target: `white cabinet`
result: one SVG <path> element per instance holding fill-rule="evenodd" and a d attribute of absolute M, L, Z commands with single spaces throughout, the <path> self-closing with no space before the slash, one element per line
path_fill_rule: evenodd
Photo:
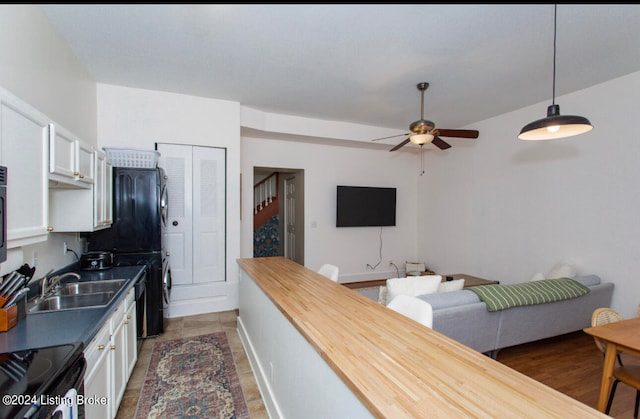
<path fill-rule="evenodd" d="M 137 323 L 137 309 L 135 299 L 135 289 L 133 289 L 127 297 L 126 313 L 124 322 L 125 326 L 126 340 L 126 373 L 129 378 L 132 373 L 138 358 L 137 353 L 138 344 L 136 327 Z"/>
<path fill-rule="evenodd" d="M 110 317 L 87 347 L 84 353 L 87 364 L 85 375 L 85 397 L 94 399 L 98 401 L 91 405 L 85 404 L 86 418 L 114 418 L 116 415 L 134 365 L 137 360 L 137 349 L 135 289 L 133 287 L 128 293 L 124 301 L 115 309 Z"/>
<path fill-rule="evenodd" d="M 113 214 L 112 196 L 113 186 L 113 171 L 111 162 L 107 158 L 105 153 L 101 151 L 94 151 L 96 173 L 96 177 L 94 189 L 94 228 L 98 229 L 110 226 L 112 224 Z"/>
<path fill-rule="evenodd" d="M 89 188 L 94 183 L 95 175 L 95 161 L 92 147 L 82 142 L 70 132 L 60 126 L 49 124 L 49 177 L 52 187 L 72 187 Z"/>
<path fill-rule="evenodd" d="M 38 111 L 4 89 L 0 89 L 0 164 L 7 167 L 7 204 L 8 248 L 18 247 L 47 240 L 49 228 L 48 206 L 48 151 L 49 119 Z"/>
<path fill-rule="evenodd" d="M 110 353 L 111 322 L 109 321 L 102 327 L 98 333 L 87 346 L 84 352 L 87 365 L 84 380 L 84 395 L 88 398 L 92 398 L 95 402 L 85 404 L 85 418 L 110 418 L 112 409 L 110 400 L 112 383 L 112 357 Z"/>
<path fill-rule="evenodd" d="M 112 223 L 112 181 L 113 173 L 111 164 L 106 158 L 105 153 L 96 149 L 92 154 L 94 174 L 92 176 L 95 180 L 90 189 L 64 188 L 50 188 L 49 192 L 50 210 L 50 224 L 55 232 L 91 232 L 110 227 Z"/>
<path fill-rule="evenodd" d="M 127 336 L 124 322 L 126 313 L 125 302 L 123 302 L 115 311 L 112 317 L 112 336 L 110 349 L 113 361 L 113 370 L 112 392 L 111 392 L 113 403 L 111 413 L 111 417 L 115 417 L 128 381 L 126 355 L 127 357 Z"/>

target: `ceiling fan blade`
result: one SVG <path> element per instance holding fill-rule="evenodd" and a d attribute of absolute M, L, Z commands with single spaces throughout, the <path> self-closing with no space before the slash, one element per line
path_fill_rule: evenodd
<path fill-rule="evenodd" d="M 439 137 L 437 136 L 432 140 L 432 144 L 439 148 L 439 149 L 443 150 L 447 149 L 451 147 L 451 145 L 446 142 Z"/>
<path fill-rule="evenodd" d="M 389 151 L 395 151 L 399 149 L 405 145 L 410 142 L 409 138 L 406 138 L 405 140 L 394 147 Z"/>
<path fill-rule="evenodd" d="M 437 131 L 437 135 L 448 137 L 470 138 L 473 139 L 478 138 L 479 134 L 479 131 L 475 130 L 450 129 L 440 129 L 438 128 L 434 131 Z"/>
<path fill-rule="evenodd" d="M 372 141 L 379 141 L 381 140 L 393 138 L 403 136 L 409 135 L 409 133 L 405 133 L 403 134 L 399 134 L 391 136 L 379 138 L 371 140 Z"/>

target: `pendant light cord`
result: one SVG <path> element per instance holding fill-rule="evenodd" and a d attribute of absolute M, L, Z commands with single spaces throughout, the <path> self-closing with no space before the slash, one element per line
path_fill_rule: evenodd
<path fill-rule="evenodd" d="M 554 43 L 553 50 L 553 72 L 552 95 L 552 105 L 555 105 L 555 91 L 556 71 L 556 43 L 557 34 L 556 36 L 557 28 L 556 30 L 557 24 L 557 4 L 554 4 L 554 28 L 553 45 Z"/>

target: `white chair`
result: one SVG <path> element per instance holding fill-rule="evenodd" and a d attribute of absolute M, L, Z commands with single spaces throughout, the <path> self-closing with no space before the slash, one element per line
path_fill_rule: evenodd
<path fill-rule="evenodd" d="M 336 282 L 338 281 L 339 268 L 337 266 L 329 264 L 323 264 L 317 272 Z"/>
<path fill-rule="evenodd" d="M 431 304 L 416 297 L 401 294 L 395 297 L 387 306 L 389 308 L 422 324 L 427 327 L 432 328 L 433 320 L 433 312 Z"/>

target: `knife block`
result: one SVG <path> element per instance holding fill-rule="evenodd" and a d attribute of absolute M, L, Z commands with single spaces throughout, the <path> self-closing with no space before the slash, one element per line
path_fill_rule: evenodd
<path fill-rule="evenodd" d="M 14 305 L 7 309 L 0 307 L 0 332 L 7 331 L 13 327 L 18 323 L 18 305 Z"/>

